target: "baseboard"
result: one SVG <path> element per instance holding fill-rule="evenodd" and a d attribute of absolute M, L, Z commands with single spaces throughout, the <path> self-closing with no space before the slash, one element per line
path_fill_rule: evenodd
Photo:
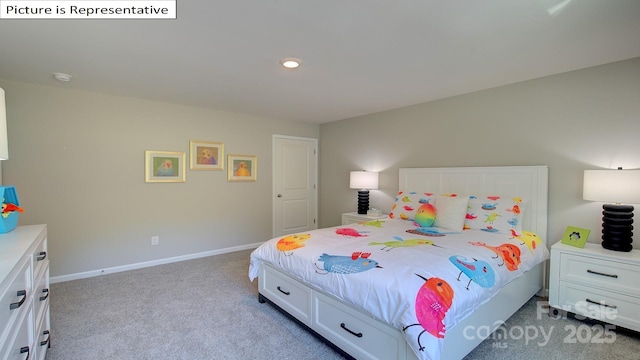
<path fill-rule="evenodd" d="M 132 270 L 165 264 L 194 259 L 216 255 L 257 248 L 263 242 L 256 243 L 203 252 L 167 258 L 132 264 L 125 265 L 103 269 L 96 270 L 66 275 L 56 276 L 50 278 L 50 283 L 57 283 L 81 279 Z"/>
<path fill-rule="evenodd" d="M 549 289 L 547 288 L 542 288 L 536 295 L 543 298 L 548 299 L 549 295 Z"/>

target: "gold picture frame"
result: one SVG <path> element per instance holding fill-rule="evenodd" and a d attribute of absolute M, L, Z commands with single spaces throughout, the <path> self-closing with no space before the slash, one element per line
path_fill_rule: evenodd
<path fill-rule="evenodd" d="M 257 181 L 257 156 L 250 155 L 246 155 L 230 154 L 228 157 L 228 161 L 227 165 L 228 169 L 228 181 Z"/>
<path fill-rule="evenodd" d="M 224 144 L 220 142 L 214 142 L 191 140 L 190 143 L 190 170 L 224 170 Z"/>
<path fill-rule="evenodd" d="M 145 153 L 145 182 L 149 183 L 176 182 L 186 182 L 186 153 L 184 152 L 161 151 L 147 150 Z"/>

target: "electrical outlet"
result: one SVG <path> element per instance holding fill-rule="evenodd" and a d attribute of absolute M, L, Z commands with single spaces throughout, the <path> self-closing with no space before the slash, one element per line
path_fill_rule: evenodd
<path fill-rule="evenodd" d="M 151 245 L 158 245 L 159 243 L 159 236 L 152 236 L 151 239 Z"/>

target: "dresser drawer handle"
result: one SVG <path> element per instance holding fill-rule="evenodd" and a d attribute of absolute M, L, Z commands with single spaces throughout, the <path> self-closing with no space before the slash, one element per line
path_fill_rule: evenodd
<path fill-rule="evenodd" d="M 27 353 L 27 355 L 25 359 L 23 360 L 28 360 L 30 356 L 30 350 L 28 346 L 20 348 L 20 354 Z"/>
<path fill-rule="evenodd" d="M 353 331 L 346 327 L 345 323 L 341 323 L 340 325 L 342 329 L 343 329 L 353 335 L 359 338 L 363 337 L 363 334 L 361 333 L 357 333 Z"/>
<path fill-rule="evenodd" d="M 26 290 L 18 290 L 16 296 L 22 296 L 22 297 L 19 302 L 13 303 L 10 304 L 10 310 L 13 310 L 19 308 L 25 301 L 27 297 L 26 292 Z"/>
<path fill-rule="evenodd" d="M 286 295 L 290 295 L 291 293 L 287 291 L 282 290 L 280 286 L 277 286 L 277 290 L 278 290 L 282 293 Z"/>
<path fill-rule="evenodd" d="M 42 346 L 48 345 L 50 341 L 50 334 L 49 330 L 44 330 L 42 334 L 44 335 L 48 335 L 46 340 L 41 341 L 40 344 Z"/>
<path fill-rule="evenodd" d="M 42 292 L 43 293 L 46 295 L 39 297 L 39 301 L 44 301 L 48 298 L 49 294 L 49 289 L 43 289 Z"/>
<path fill-rule="evenodd" d="M 598 272 L 591 270 L 587 269 L 587 272 L 593 274 L 604 276 L 615 278 L 618 278 L 618 275 L 613 274 L 609 274 Z"/>
<path fill-rule="evenodd" d="M 617 306 L 613 305 L 609 305 L 602 302 L 597 302 L 587 298 L 586 301 L 590 303 L 603 306 L 608 307 L 612 309 L 617 309 Z"/>
<path fill-rule="evenodd" d="M 40 252 L 39 254 L 36 258 L 37 261 L 42 261 L 46 259 L 47 253 L 44 251 Z"/>

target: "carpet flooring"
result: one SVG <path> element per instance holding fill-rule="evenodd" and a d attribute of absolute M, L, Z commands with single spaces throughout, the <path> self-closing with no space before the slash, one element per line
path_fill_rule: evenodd
<path fill-rule="evenodd" d="M 311 359 L 333 360 L 345 358 L 268 304 L 260 304 L 257 299 L 257 282 L 249 282 L 247 273 L 250 250 L 225 254 L 51 285 L 50 303 L 52 343 L 45 360 L 88 360 L 131 359 L 135 360 L 218 359 L 232 360 L 263 359 Z M 603 325 L 583 322 L 559 315 L 550 317 L 546 313 L 545 302 L 535 297 L 505 323 L 503 329 L 482 343 L 464 360 L 481 359 L 581 359 L 640 360 L 640 339 L 636 333 L 605 331 Z M 470 336 L 482 335 L 482 329 L 471 329 Z"/>

